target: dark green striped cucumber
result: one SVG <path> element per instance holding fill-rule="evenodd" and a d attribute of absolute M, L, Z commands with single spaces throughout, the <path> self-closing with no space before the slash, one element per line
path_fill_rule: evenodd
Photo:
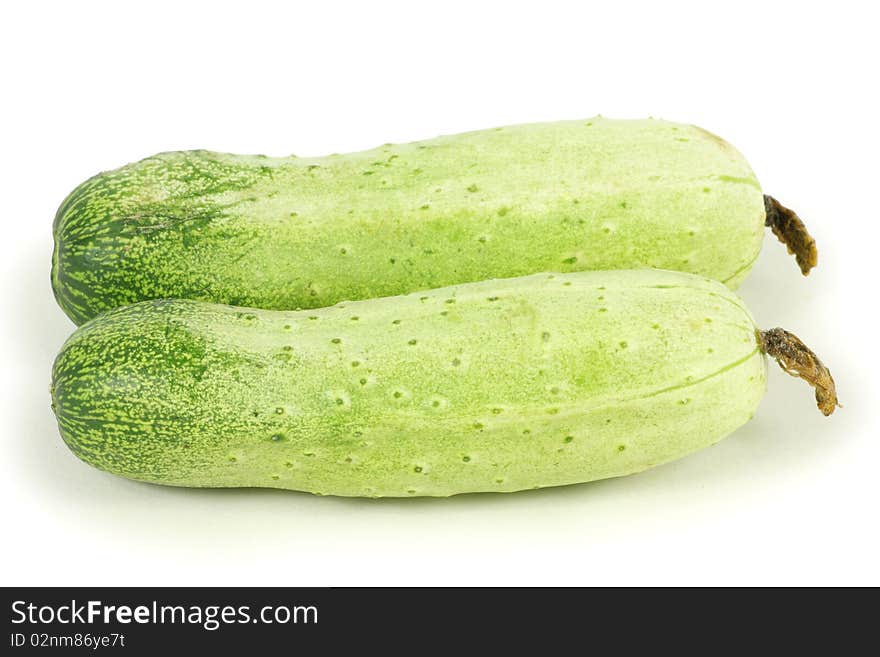
<path fill-rule="evenodd" d="M 345 496 L 440 496 L 479 491 L 510 491 L 574 483 L 634 473 L 709 446 L 751 418 L 765 391 L 765 351 L 814 382 L 822 412 L 831 413 L 836 402 L 830 374 L 794 337 L 780 330 L 759 332 L 741 300 L 720 283 L 680 272 L 640 270 L 551 274 L 481 282 L 393 297 L 346 303 L 318 310 L 288 311 L 257 310 L 188 300 L 149 301 L 107 312 L 76 330 L 55 361 L 52 389 L 53 405 L 64 440 L 77 456 L 100 469 L 138 480 L 181 486 L 214 487 L 274 487 Z"/>
<path fill-rule="evenodd" d="M 56 215 L 52 284 L 61 307 L 77 324 L 113 307 L 155 298 L 185 298 L 273 309 L 325 307 L 343 300 L 393 295 L 454 284 L 540 272 L 655 267 L 699 273 L 734 286 L 742 280 L 758 255 L 767 223 L 797 252 L 805 273 L 815 262 L 815 246 L 796 216 L 764 195 L 748 163 L 730 144 L 701 128 L 657 120 L 596 119 L 515 126 L 468 133 L 350 154 L 315 158 L 243 156 L 201 151 L 163 153 L 97 176 L 80 185 L 64 202 Z"/>

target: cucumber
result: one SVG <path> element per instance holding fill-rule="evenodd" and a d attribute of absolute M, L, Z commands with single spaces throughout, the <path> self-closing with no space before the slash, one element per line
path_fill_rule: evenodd
<path fill-rule="evenodd" d="M 656 120 L 621 121 L 598 119 L 513 126 L 342 155 L 314 158 L 242 156 L 202 151 L 164 153 L 95 177 L 78 187 L 62 204 L 55 219 L 52 284 L 61 307 L 78 324 L 114 307 L 155 298 L 184 298 L 272 309 L 298 309 L 328 306 L 341 301 L 394 295 L 460 283 L 540 272 L 655 267 L 693 272 L 736 286 L 745 276 L 758 255 L 766 222 L 797 252 L 806 270 L 815 262 L 815 245 L 795 215 L 764 195 L 749 165 L 731 145 L 700 128 Z"/>
<path fill-rule="evenodd" d="M 394 297 L 346 303 L 318 310 L 288 311 L 254 310 L 187 300 L 148 301 L 110 311 L 80 327 L 65 344 L 53 367 L 52 400 L 63 440 L 79 458 L 103 470 L 141 481 L 193 487 L 273 487 L 344 496 L 443 496 L 476 491 L 512 491 L 582 482 L 637 472 L 710 445 L 751 418 L 765 390 L 765 351 L 786 352 L 788 370 L 807 369 L 783 333 L 759 333 L 739 298 L 718 282 L 679 272 L 640 270 L 538 275 L 481 282 Z M 829 375 L 822 388 L 826 413 L 836 404 Z"/>

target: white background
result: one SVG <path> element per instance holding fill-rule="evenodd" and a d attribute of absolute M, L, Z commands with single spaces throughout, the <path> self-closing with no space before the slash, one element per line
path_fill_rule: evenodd
<path fill-rule="evenodd" d="M 2 389 L 0 397 L 2 527 L 1 584 L 333 585 L 388 584 L 880 584 L 878 375 L 876 318 L 880 163 L 877 23 L 868 3 L 677 2 L 393 3 L 167 3 L 6 3 L 0 17 L 2 184 Z M 762 326 L 787 326 L 813 347 L 833 370 L 845 408 L 826 419 L 815 409 L 810 389 L 772 366 L 768 392 L 755 419 L 714 448 L 638 476 L 553 490 L 432 500 L 367 501 L 316 497 L 293 492 L 180 490 L 124 481 L 78 462 L 61 442 L 48 403 L 51 360 L 73 326 L 55 304 L 49 286 L 52 217 L 63 197 L 87 176 L 162 150 L 198 148 L 274 155 L 340 152 L 511 123 L 587 117 L 598 114 L 620 118 L 653 116 L 698 124 L 730 140 L 747 155 L 766 191 L 800 212 L 819 243 L 821 265 L 806 279 L 771 235 L 742 294 Z"/>

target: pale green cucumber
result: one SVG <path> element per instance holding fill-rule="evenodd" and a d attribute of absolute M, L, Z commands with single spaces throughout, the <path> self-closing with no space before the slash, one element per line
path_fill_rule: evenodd
<path fill-rule="evenodd" d="M 107 312 L 78 329 L 63 347 L 53 370 L 53 404 L 63 438 L 77 456 L 100 469 L 142 481 L 198 487 L 275 487 L 346 496 L 442 496 L 475 491 L 510 491 L 575 483 L 635 473 L 710 445 L 752 418 L 765 389 L 764 345 L 743 302 L 720 283 L 685 273 L 644 270 L 551 274 L 487 281 L 306 311 L 253 310 L 186 300 L 149 301 Z"/>
<path fill-rule="evenodd" d="M 344 300 L 393 295 L 454 284 L 537 272 L 654 267 L 694 272 L 735 286 L 744 278 L 758 255 L 767 221 L 812 266 L 816 248 L 798 220 L 764 195 L 744 157 L 724 140 L 697 127 L 656 120 L 595 119 L 513 126 L 340 155 L 314 158 L 243 156 L 201 151 L 163 153 L 92 178 L 76 189 L 61 206 L 56 217 L 52 283 L 60 305 L 77 324 L 117 306 L 155 298 L 184 298 L 273 309 L 324 307 Z"/>

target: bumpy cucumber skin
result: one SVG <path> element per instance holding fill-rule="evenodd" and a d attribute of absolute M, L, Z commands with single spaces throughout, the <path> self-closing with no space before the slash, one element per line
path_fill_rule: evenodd
<path fill-rule="evenodd" d="M 725 141 L 699 128 L 656 120 L 625 121 L 598 119 L 514 126 L 319 158 L 241 156 L 201 151 L 164 153 L 95 177 L 75 189 L 56 215 L 52 283 L 61 308 L 78 324 L 114 307 L 154 298 L 185 298 L 272 309 L 322 308 L 344 300 L 389 296 L 460 283 L 539 272 L 654 267 L 692 272 L 736 286 L 747 273 L 761 248 L 765 211 L 760 187 L 746 160 Z"/>
<path fill-rule="evenodd" d="M 63 347 L 53 369 L 53 404 L 63 439 L 75 454 L 93 466 L 133 479 L 171 485 L 209 487 L 273 487 L 344 496 L 443 496 L 476 491 L 510 491 L 583 482 L 633 473 L 682 456 L 715 442 L 751 418 L 765 390 L 765 360 L 758 347 L 754 322 L 735 294 L 719 283 L 684 273 L 645 270 L 549 274 L 468 284 L 404 296 L 346 303 L 320 310 L 266 311 L 181 300 L 151 301 L 113 310 L 80 327 Z"/>

